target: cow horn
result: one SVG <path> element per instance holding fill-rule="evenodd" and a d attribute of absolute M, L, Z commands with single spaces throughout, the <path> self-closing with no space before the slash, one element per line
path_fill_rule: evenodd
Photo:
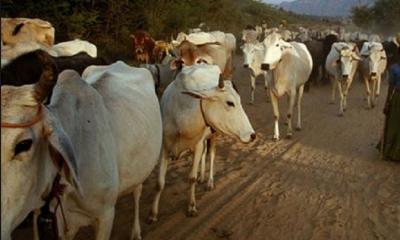
<path fill-rule="evenodd" d="M 220 74 L 219 77 L 218 87 L 221 89 L 225 88 L 224 87 L 224 82 L 222 74 Z"/>
<path fill-rule="evenodd" d="M 42 67 L 42 73 L 39 80 L 35 85 L 34 89 L 35 93 L 35 98 L 39 103 L 43 102 L 55 86 L 57 77 L 56 74 L 55 64 L 51 58 L 50 55 L 43 51 L 38 51 L 37 56 L 39 59 L 41 63 Z"/>

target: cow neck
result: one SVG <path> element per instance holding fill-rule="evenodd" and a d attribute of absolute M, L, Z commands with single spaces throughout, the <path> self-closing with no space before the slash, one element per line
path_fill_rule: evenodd
<path fill-rule="evenodd" d="M 208 123 L 204 110 L 203 103 L 203 99 L 200 99 L 200 108 L 203 120 L 204 120 L 206 127 L 209 127 L 210 128 L 212 133 L 214 133 L 217 131 Z"/>

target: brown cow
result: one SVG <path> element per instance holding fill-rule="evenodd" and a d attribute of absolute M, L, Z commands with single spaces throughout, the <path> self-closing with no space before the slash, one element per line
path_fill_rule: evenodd
<path fill-rule="evenodd" d="M 130 35 L 130 36 L 133 40 L 134 58 L 137 63 L 142 63 L 147 64 L 153 62 L 154 62 L 153 52 L 154 46 L 155 48 L 155 43 L 154 39 L 150 36 L 150 34 L 144 31 L 138 31 Z"/>
<path fill-rule="evenodd" d="M 19 42 L 27 42 L 31 41 L 39 43 L 50 47 L 54 44 L 54 40 L 55 30 L 49 22 L 40 19 L 18 18 L 1 18 L 1 33 L 2 43 L 5 45 L 14 45 Z"/>

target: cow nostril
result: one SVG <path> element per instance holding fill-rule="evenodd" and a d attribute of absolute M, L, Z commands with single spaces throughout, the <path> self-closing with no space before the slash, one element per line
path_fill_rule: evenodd
<path fill-rule="evenodd" d="M 256 138 L 256 134 L 254 133 L 252 133 L 251 136 L 250 136 L 252 141 L 254 141 Z"/>
<path fill-rule="evenodd" d="M 343 78 L 348 78 L 348 75 L 343 75 Z"/>
<path fill-rule="evenodd" d="M 376 76 L 377 75 L 376 72 L 372 72 L 371 75 L 372 76 Z"/>
<path fill-rule="evenodd" d="M 270 65 L 268 64 L 263 63 L 262 65 L 261 63 L 261 69 L 264 70 L 268 71 L 270 69 Z"/>
<path fill-rule="evenodd" d="M 250 66 L 248 64 L 244 64 L 244 68 L 248 68 Z"/>

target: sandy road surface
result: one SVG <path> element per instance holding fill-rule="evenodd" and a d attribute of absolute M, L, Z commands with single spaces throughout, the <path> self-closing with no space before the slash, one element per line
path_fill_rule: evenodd
<path fill-rule="evenodd" d="M 199 217 L 189 218 L 184 215 L 187 207 L 189 160 L 185 159 L 171 163 L 167 177 L 166 188 L 161 198 L 159 222 L 148 226 L 145 222 L 154 195 L 156 170 L 145 184 L 141 202 L 141 214 L 142 232 L 144 239 L 236 239 L 280 239 L 400 239 L 400 164 L 391 162 L 380 161 L 375 146 L 380 135 L 383 118 L 382 111 L 384 97 L 380 97 L 378 105 L 374 110 L 365 110 L 364 86 L 356 80 L 350 92 L 348 110 L 343 117 L 337 117 L 338 105 L 329 105 L 330 87 L 326 86 L 315 88 L 305 95 L 303 105 L 303 131 L 295 132 L 292 140 L 283 139 L 277 143 L 270 140 L 272 133 L 272 106 L 266 102 L 262 80 L 257 83 L 255 105 L 249 105 L 249 85 L 247 76 L 240 64 L 240 57 L 237 57 L 235 79 L 238 84 L 243 104 L 257 133 L 257 141 L 249 145 L 244 145 L 226 138 L 221 138 L 218 145 L 216 165 L 216 188 L 208 193 L 203 185 L 198 185 L 197 194 Z M 125 196 L 119 200 L 111 239 L 129 239 L 130 230 L 133 220 L 133 196 Z M 76 239 L 93 239 L 93 232 L 89 229 L 83 229 Z M 30 229 L 18 230 L 17 239 L 25 239 Z M 286 115 L 286 97 L 280 100 L 282 117 Z M 285 126 L 281 124 L 281 135 L 285 134 Z M 382 91 L 386 97 L 386 82 Z"/>

